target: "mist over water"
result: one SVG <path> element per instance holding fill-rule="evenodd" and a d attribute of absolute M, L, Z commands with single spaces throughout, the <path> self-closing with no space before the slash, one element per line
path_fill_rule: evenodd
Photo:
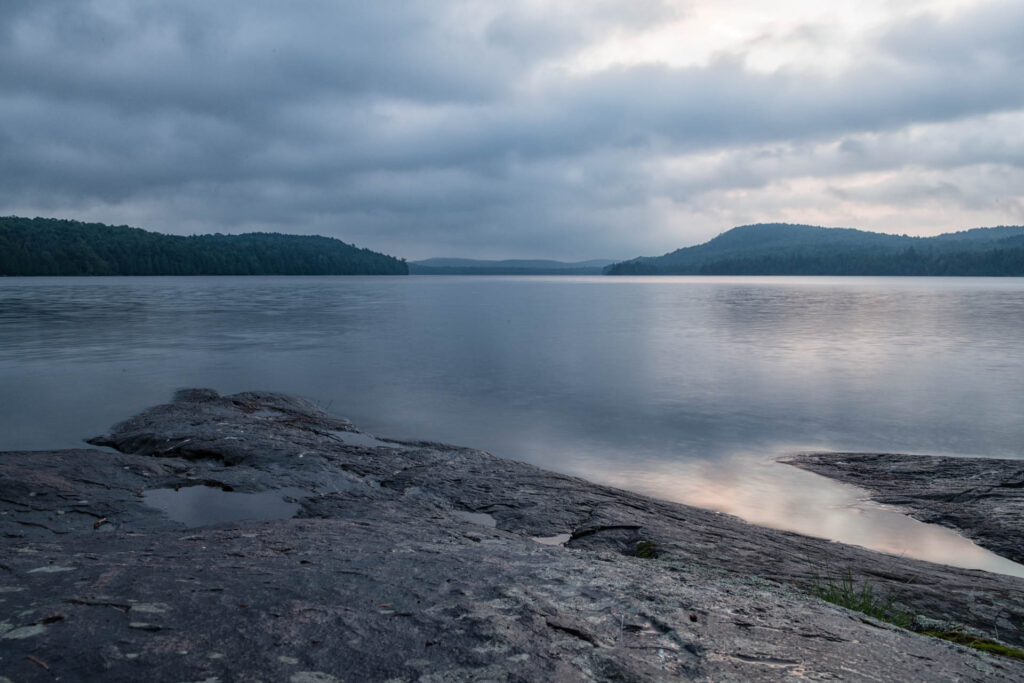
<path fill-rule="evenodd" d="M 771 461 L 801 450 L 843 450 L 1024 458 L 1020 397 L 1024 394 L 1024 279 L 856 278 L 413 277 L 399 278 L 328 277 L 0 279 L 0 450 L 73 447 L 185 386 L 209 386 L 224 393 L 262 388 L 297 394 L 375 434 L 453 442 L 617 486 L 738 514 L 753 521 L 917 556 L 963 555 L 964 548 L 947 551 L 955 536 L 920 539 L 933 529 L 864 502 L 860 491 Z"/>

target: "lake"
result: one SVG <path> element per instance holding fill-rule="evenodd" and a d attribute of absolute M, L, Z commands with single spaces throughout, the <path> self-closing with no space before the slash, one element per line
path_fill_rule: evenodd
<path fill-rule="evenodd" d="M 941 528 L 924 525 L 863 499 L 861 491 L 772 461 L 779 456 L 806 450 L 845 450 L 1024 458 L 1024 279 L 948 278 L 648 277 L 392 277 L 0 278 L 0 450 L 74 447 L 148 405 L 164 402 L 180 387 L 204 386 L 226 393 L 260 388 L 301 395 L 373 434 L 457 443 L 612 485 L 739 515 L 754 522 L 928 559 L 1015 573 L 1021 570 Z"/>

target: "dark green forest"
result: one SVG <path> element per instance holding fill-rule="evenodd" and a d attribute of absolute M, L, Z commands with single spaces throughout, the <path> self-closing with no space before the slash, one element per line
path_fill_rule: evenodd
<path fill-rule="evenodd" d="M 286 235 L 277 233 L 254 233 L 235 235 L 172 236 L 130 227 L 45 218 L 0 217 L 0 275 L 15 276 L 156 275 L 339 275 L 370 274 L 403 275 L 409 273 L 405 261 L 327 237 Z"/>
<path fill-rule="evenodd" d="M 851 229 L 785 224 L 758 224 L 734 228 L 703 244 L 677 250 L 659 257 L 643 257 L 615 264 L 604 270 L 611 275 L 882 275 L 929 276 L 1024 276 L 1024 226 L 1005 226 L 975 229 L 929 237 L 882 234 Z"/>

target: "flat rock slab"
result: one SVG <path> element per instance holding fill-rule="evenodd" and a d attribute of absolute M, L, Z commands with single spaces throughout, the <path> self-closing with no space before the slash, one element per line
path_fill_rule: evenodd
<path fill-rule="evenodd" d="M 961 458 L 919 455 L 849 453 L 812 453 L 786 457 L 782 462 L 866 489 L 873 501 L 898 506 L 915 519 L 956 529 L 979 545 L 1016 562 L 1024 564 L 1024 461 L 1007 459 Z"/>
<path fill-rule="evenodd" d="M 93 442 L 116 449 L 0 454 L 0 680 L 243 681 L 668 680 L 772 680 L 787 676 L 850 680 L 1022 680 L 1024 664 L 912 633 L 811 598 L 800 588 L 819 576 L 825 561 L 880 589 L 899 587 L 901 601 L 921 614 L 969 625 L 1019 644 L 1024 607 L 1024 580 L 920 562 L 746 524 L 735 518 L 592 484 L 472 450 L 432 443 L 375 439 L 297 399 L 259 392 L 222 397 L 211 391 L 189 391 L 120 425 Z M 189 525 L 146 503 L 148 491 L 207 486 L 227 508 L 249 494 L 276 495 L 299 510 L 293 518 L 202 523 L 203 510 L 192 510 Z"/>

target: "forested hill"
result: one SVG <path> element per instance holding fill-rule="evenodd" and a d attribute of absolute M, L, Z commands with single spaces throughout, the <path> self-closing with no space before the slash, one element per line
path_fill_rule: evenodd
<path fill-rule="evenodd" d="M 404 275 L 409 272 L 405 261 L 325 237 L 259 233 L 231 235 L 172 236 L 129 227 L 44 218 L 0 217 L 0 275 L 16 276 L 113 275 L 327 275 L 372 274 Z"/>
<path fill-rule="evenodd" d="M 932 276 L 1024 276 L 1024 225 L 974 229 L 931 237 L 916 237 L 876 233 L 851 229 L 774 223 L 742 226 L 728 231 L 703 244 L 680 249 L 659 257 L 643 257 L 611 265 L 603 272 L 613 275 L 658 275 L 681 274 L 725 275 L 909 275 Z"/>

